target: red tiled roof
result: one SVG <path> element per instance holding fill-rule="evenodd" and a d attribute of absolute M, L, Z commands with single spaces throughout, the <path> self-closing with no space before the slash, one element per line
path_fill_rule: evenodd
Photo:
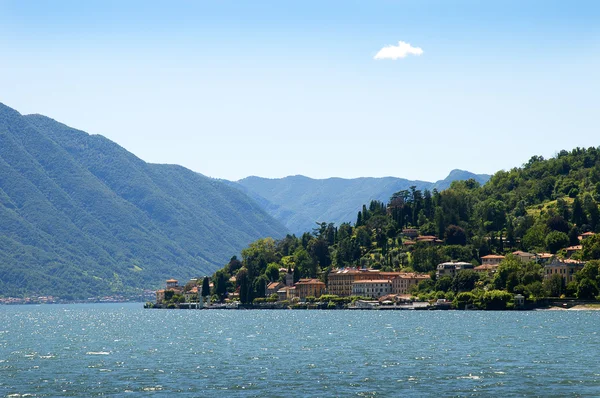
<path fill-rule="evenodd" d="M 487 255 L 480 258 L 485 259 L 503 259 L 506 257 L 501 255 L 496 255 L 490 254 L 492 255 Z"/>

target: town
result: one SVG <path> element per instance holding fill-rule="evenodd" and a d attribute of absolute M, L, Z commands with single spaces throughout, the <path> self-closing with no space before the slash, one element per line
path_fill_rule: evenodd
<path fill-rule="evenodd" d="M 493 254 L 482 256 L 480 266 L 467 262 L 451 261 L 438 264 L 434 273 L 398 272 L 387 272 L 370 268 L 346 267 L 331 270 L 320 279 L 314 278 L 302 278 L 294 282 L 294 273 L 292 268 L 279 268 L 280 278 L 265 285 L 264 297 L 255 298 L 250 305 L 240 305 L 240 287 L 234 275 L 228 281 L 229 291 L 222 300 L 209 292 L 214 292 L 214 284 L 210 280 L 193 279 L 181 286 L 177 279 L 166 280 L 166 288 L 156 291 L 156 303 L 146 303 L 147 308 L 186 308 L 195 309 L 226 308 L 315 309 L 448 309 L 456 307 L 456 303 L 445 299 L 425 300 L 418 298 L 418 287 L 421 282 L 436 280 L 446 277 L 453 279 L 463 271 L 476 272 L 480 278 L 493 278 L 503 261 L 509 257 L 523 264 L 534 263 L 543 266 L 543 279 L 560 278 L 560 283 L 565 286 L 574 281 L 577 273 L 584 268 L 586 262 L 569 258 L 575 253 L 582 250 L 582 245 L 565 248 L 566 255 L 562 258 L 550 253 L 530 253 L 522 251 L 516 251 L 506 256 Z M 524 309 L 525 297 L 519 293 L 509 296 L 510 308 Z M 417 236 L 416 241 L 437 244 L 438 239 L 433 236 Z M 582 240 L 595 234 L 586 232 L 578 238 Z M 203 292 L 202 284 L 207 284 L 208 288 Z M 405 233 L 413 232 L 405 229 Z M 409 245 L 415 242 L 407 241 Z"/>

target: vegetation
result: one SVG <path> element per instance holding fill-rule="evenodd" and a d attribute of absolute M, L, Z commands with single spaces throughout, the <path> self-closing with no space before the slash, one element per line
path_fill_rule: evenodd
<path fill-rule="evenodd" d="M 245 195 L 221 182 L 210 179 L 179 166 L 147 164 L 103 136 L 92 136 L 39 115 L 23 116 L 0 103 L 0 296 L 51 295 L 67 299 L 86 298 L 92 296 L 130 293 L 135 289 L 158 287 L 175 274 L 184 279 L 200 273 L 211 274 L 229 258 L 230 253 L 238 252 L 249 242 L 263 236 L 284 236 L 285 229 Z"/>
<path fill-rule="evenodd" d="M 597 297 L 599 282 L 597 275 L 587 269 L 587 278 L 578 275 L 575 282 L 565 287 L 561 277 L 543 280 L 542 266 L 534 262 L 524 263 L 509 254 L 493 276 L 467 271 L 458 272 L 455 277 L 435 279 L 435 267 L 442 262 L 455 260 L 480 264 L 483 256 L 490 254 L 508 254 L 516 250 L 554 253 L 563 258 L 566 246 L 579 244 L 578 236 L 583 232 L 600 232 L 600 219 L 598 205 L 600 198 L 600 150 L 577 148 L 569 152 L 563 150 L 555 157 L 548 160 L 535 156 L 521 168 L 497 172 L 483 187 L 476 180 L 454 181 L 447 190 L 419 190 L 416 186 L 394 193 L 387 203 L 375 200 L 358 211 L 355 224 L 343 223 L 337 227 L 332 223 L 318 223 L 314 229 L 299 236 L 289 235 L 280 240 L 260 239 L 242 251 L 242 260 L 221 270 L 227 277 L 237 275 L 236 285 L 227 286 L 232 291 L 239 288 L 242 303 L 264 296 L 264 285 L 271 281 L 283 280 L 284 272 L 276 273 L 276 269 L 294 269 L 295 281 L 302 277 L 320 278 L 325 282 L 331 268 L 354 266 L 373 268 L 385 271 L 413 271 L 430 273 L 433 279 L 421 283 L 413 293 L 424 299 L 444 298 L 453 300 L 457 306 L 472 304 L 479 308 L 498 309 L 512 306 L 509 296 L 519 293 L 532 300 L 547 296 L 576 295 L 581 298 Z M 589 260 L 600 259 L 600 235 L 585 238 L 582 251 L 573 255 L 574 259 Z M 412 242 L 402 231 L 406 228 L 417 228 L 421 235 L 435 235 L 441 242 L 422 241 Z"/>

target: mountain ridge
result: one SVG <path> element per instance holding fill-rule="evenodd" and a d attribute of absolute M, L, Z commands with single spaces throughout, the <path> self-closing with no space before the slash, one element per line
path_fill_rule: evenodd
<path fill-rule="evenodd" d="M 332 177 L 324 179 L 315 179 L 301 175 L 297 175 L 280 178 L 266 178 L 255 176 L 250 176 L 234 182 L 229 181 L 230 186 L 236 186 L 255 200 L 271 215 L 280 221 L 292 232 L 298 234 L 311 230 L 319 222 L 333 222 L 337 224 L 354 221 L 357 213 L 364 203 L 368 203 L 372 200 L 387 201 L 393 193 L 416 186 L 416 189 L 442 190 L 450 187 L 452 181 L 472 178 L 483 185 L 491 176 L 484 174 L 477 174 L 454 168 L 445 179 L 432 182 L 395 177 L 368 177 L 348 178 Z"/>
<path fill-rule="evenodd" d="M 15 110 L 0 103 L 0 295 L 47 294 L 76 298 L 128 291 L 159 285 L 165 279 L 174 275 L 187 277 L 210 274 L 251 241 L 264 236 L 281 237 L 288 231 L 246 195 L 220 182 L 177 165 L 161 165 L 147 163 L 101 135 L 91 135 L 41 115 L 21 115 Z M 64 287 L 65 280 L 71 288 Z"/>

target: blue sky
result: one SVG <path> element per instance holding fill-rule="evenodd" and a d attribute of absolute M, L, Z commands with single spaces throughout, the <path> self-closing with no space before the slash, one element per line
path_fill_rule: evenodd
<path fill-rule="evenodd" d="M 451 169 L 460 168 L 484 174 L 521 165 L 533 155 L 551 156 L 559 150 L 600 145 L 598 130 L 600 115 L 600 2 L 592 1 L 251 1 L 78 1 L 28 2 L 0 0 L 0 101 L 24 113 L 41 113 L 90 133 L 104 135 L 150 163 L 177 163 L 209 176 L 235 180 L 250 175 L 273 177 L 301 174 L 317 178 L 335 177 L 390 176 L 427 180 L 443 179 Z M 381 49 L 401 41 L 423 50 L 421 54 L 398 59 L 373 59 Z"/>

